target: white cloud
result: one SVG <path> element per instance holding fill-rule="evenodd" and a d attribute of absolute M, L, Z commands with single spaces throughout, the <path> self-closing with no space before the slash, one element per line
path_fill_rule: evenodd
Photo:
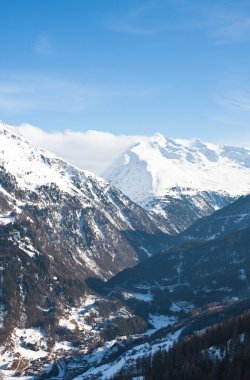
<path fill-rule="evenodd" d="M 61 132 L 47 132 L 37 127 L 27 124 L 21 124 L 18 128 L 27 139 L 39 146 L 56 154 L 72 164 L 82 169 L 88 170 L 99 175 L 121 154 L 129 147 L 137 142 L 141 139 L 147 137 L 139 136 L 115 135 L 108 132 L 90 130 L 83 132 L 68 130 Z"/>

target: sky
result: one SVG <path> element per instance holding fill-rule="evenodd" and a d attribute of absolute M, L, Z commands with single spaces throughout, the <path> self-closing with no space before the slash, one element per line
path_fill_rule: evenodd
<path fill-rule="evenodd" d="M 93 138 L 92 144 L 97 154 L 100 147 L 99 141 L 95 149 L 96 136 L 103 137 L 109 150 L 113 146 L 113 157 L 135 140 L 134 136 L 147 136 L 159 132 L 171 138 L 189 138 L 198 137 L 206 141 L 250 146 L 250 1 L 220 0 L 49 0 L 0 0 L 1 23 L 0 48 L 0 119 L 11 125 L 21 125 L 26 134 L 37 142 L 43 133 L 44 140 L 58 141 L 59 134 L 64 140 L 64 147 L 71 149 L 84 138 L 81 149 L 85 149 L 85 142 Z M 42 143 L 52 151 L 51 144 Z"/>

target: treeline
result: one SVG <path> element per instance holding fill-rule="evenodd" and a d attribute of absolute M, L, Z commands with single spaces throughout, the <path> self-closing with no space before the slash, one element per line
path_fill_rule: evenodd
<path fill-rule="evenodd" d="M 136 376 L 142 376 L 146 380 L 246 380 L 250 380 L 250 310 L 240 316 L 216 325 L 205 332 L 188 337 L 176 344 L 167 352 L 162 350 L 157 352 L 151 356 L 145 357 L 137 361 L 136 368 L 129 372 L 120 373 L 113 379 L 120 380 L 130 380 Z"/>

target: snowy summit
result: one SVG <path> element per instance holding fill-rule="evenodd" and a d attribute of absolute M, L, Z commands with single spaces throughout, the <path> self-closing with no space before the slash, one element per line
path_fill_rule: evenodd
<path fill-rule="evenodd" d="M 236 196 L 248 193 L 250 186 L 250 150 L 244 148 L 211 144 L 202 142 L 198 139 L 187 141 L 169 139 L 158 133 L 147 141 L 142 141 L 135 145 L 124 153 L 103 175 L 107 179 L 129 196 L 135 201 L 141 203 L 152 196 L 163 196 L 170 193 L 172 188 L 180 188 L 185 189 L 190 192 L 199 191 L 210 191 L 225 192 L 233 196 Z"/>
<path fill-rule="evenodd" d="M 199 217 L 207 215 L 224 206 L 237 197 L 249 193 L 250 185 L 250 150 L 244 148 L 203 143 L 199 139 L 187 140 L 175 140 L 169 139 L 158 133 L 149 139 L 141 141 L 126 151 L 103 175 L 108 180 L 134 201 L 146 208 L 159 214 L 168 220 L 172 220 L 173 225 L 178 225 L 177 231 L 186 228 Z M 181 220 L 185 216 L 185 223 L 181 226 Z M 172 219 L 178 214 L 178 222 Z M 179 211 L 177 212 L 177 202 Z"/>

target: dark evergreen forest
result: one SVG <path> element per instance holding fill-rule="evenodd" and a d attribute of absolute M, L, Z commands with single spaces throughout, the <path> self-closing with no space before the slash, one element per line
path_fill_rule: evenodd
<path fill-rule="evenodd" d="M 114 378 L 114 380 L 130 380 L 137 376 L 141 376 L 146 380 L 250 380 L 250 311 L 248 311 L 239 316 L 215 325 L 204 332 L 198 333 L 193 336 L 188 337 L 173 346 L 168 352 L 162 350 L 155 353 L 154 355 L 138 360 L 136 368 L 129 372 L 121 373 Z"/>

